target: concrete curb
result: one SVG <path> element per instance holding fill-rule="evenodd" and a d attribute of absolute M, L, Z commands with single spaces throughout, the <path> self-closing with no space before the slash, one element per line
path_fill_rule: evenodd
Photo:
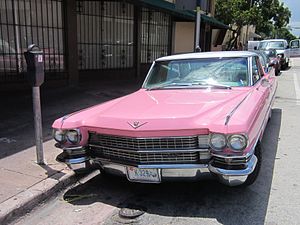
<path fill-rule="evenodd" d="M 12 197 L 0 204 L 0 224 L 7 224 L 13 222 L 13 220 L 18 218 L 24 215 L 31 210 L 37 205 L 48 198 L 49 198 L 57 191 L 71 184 L 71 183 L 75 183 L 78 179 L 76 175 L 71 171 L 67 170 L 63 170 L 39 182 L 25 190 Z M 61 174 L 65 174 L 62 177 Z"/>

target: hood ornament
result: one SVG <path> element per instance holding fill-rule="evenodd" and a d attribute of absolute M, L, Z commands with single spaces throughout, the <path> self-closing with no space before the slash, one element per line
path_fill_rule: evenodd
<path fill-rule="evenodd" d="M 133 121 L 133 123 L 127 122 L 132 128 L 136 129 L 148 123 L 148 122 L 141 123 L 138 121 Z"/>

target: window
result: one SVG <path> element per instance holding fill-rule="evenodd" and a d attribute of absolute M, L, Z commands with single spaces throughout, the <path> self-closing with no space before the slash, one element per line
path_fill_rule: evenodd
<path fill-rule="evenodd" d="M 291 47 L 292 48 L 300 48 L 300 40 L 295 40 L 291 41 L 291 45 L 290 43 Z"/>
<path fill-rule="evenodd" d="M 272 49 L 281 50 L 285 48 L 285 44 L 284 41 L 263 41 L 259 43 L 258 49 L 266 50 L 264 49 Z"/>
<path fill-rule="evenodd" d="M 150 63 L 156 59 L 160 57 L 168 55 L 170 51 L 170 35 L 171 17 L 165 13 L 161 12 L 154 11 L 143 7 L 142 12 L 142 35 L 141 58 L 141 63 Z"/>
<path fill-rule="evenodd" d="M 201 3 L 200 8 L 201 6 L 201 10 L 205 11 L 207 13 L 211 13 L 211 0 L 202 0 Z"/>
<path fill-rule="evenodd" d="M 63 0 L 6 0 L 4 1 L 0 1 L 0 54 L 0 69 L 1 75 L 0 79 L 4 81 L 12 81 L 26 79 L 23 72 L 27 69 L 23 52 L 24 53 L 29 45 L 34 43 L 40 47 L 44 54 L 44 67 L 46 72 L 52 72 L 51 76 L 47 76 L 48 79 L 58 79 L 65 78 L 66 74 L 64 72 L 65 68 L 64 57 L 64 41 L 63 6 Z"/>
<path fill-rule="evenodd" d="M 261 78 L 263 73 L 261 69 L 261 66 L 260 66 L 258 57 L 254 56 L 256 57 L 252 57 L 252 76 L 253 84 L 254 84 Z"/>
<path fill-rule="evenodd" d="M 134 6 L 125 2 L 109 1 L 89 1 L 81 0 L 77 2 L 77 9 L 78 53 L 79 59 L 78 66 L 80 70 L 114 69 L 115 68 L 133 68 L 133 55 L 134 45 L 133 41 L 134 25 Z"/>

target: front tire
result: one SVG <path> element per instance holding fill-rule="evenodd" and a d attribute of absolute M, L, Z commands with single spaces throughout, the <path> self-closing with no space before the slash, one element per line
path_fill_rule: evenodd
<path fill-rule="evenodd" d="M 289 67 L 289 60 L 286 64 L 285 69 L 288 69 Z"/>
<path fill-rule="evenodd" d="M 259 142 L 258 142 L 256 146 L 254 154 L 257 158 L 257 163 L 255 168 L 253 172 L 249 175 L 248 176 L 246 180 L 246 181 L 241 185 L 245 187 L 250 185 L 254 183 L 256 180 L 259 174 L 259 173 L 261 166 L 262 157 L 261 146 Z"/>
<path fill-rule="evenodd" d="M 283 68 L 285 70 L 289 68 L 289 61 L 288 61 L 284 63 Z"/>

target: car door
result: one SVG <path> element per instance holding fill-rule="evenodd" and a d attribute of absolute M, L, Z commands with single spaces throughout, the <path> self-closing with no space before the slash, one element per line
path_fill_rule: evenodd
<path fill-rule="evenodd" d="M 270 75 L 264 72 L 258 56 L 254 56 L 253 58 L 252 56 L 252 81 L 255 88 L 257 99 L 258 108 L 257 109 L 258 113 L 256 126 L 263 127 L 266 125 L 266 122 L 268 118 L 267 116 L 270 111 L 271 107 L 271 89 L 274 80 L 270 77 Z"/>

